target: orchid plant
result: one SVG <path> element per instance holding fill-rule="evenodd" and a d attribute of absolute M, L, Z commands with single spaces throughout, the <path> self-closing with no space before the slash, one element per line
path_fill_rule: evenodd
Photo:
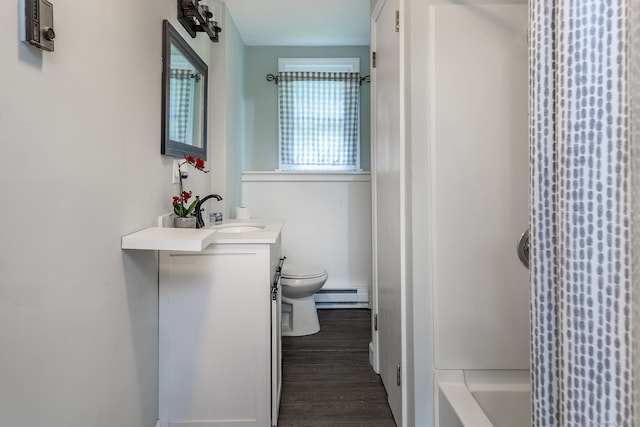
<path fill-rule="evenodd" d="M 193 166 L 196 169 L 205 173 L 210 172 L 204 169 L 205 163 L 203 159 L 185 155 L 185 160 L 178 164 L 179 184 L 179 196 L 173 196 L 172 204 L 174 212 L 178 217 L 185 218 L 191 214 L 192 214 L 200 199 L 196 196 L 194 200 L 189 204 L 189 200 L 192 196 L 192 191 L 185 191 L 183 187 L 183 179 L 187 178 L 187 173 L 182 171 L 182 166 L 186 164 Z"/>

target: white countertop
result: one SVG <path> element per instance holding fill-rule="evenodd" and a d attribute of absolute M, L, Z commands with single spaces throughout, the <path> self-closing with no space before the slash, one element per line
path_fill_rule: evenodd
<path fill-rule="evenodd" d="M 284 220 L 264 219 L 252 219 L 248 220 L 228 220 L 218 225 L 200 229 L 185 229 L 166 227 L 150 227 L 137 232 L 122 236 L 122 249 L 155 250 L 182 251 L 201 251 L 211 244 L 269 244 L 276 243 L 284 224 Z M 234 226 L 264 226 L 261 230 L 239 233 L 225 233 L 217 231 L 216 228 Z"/>

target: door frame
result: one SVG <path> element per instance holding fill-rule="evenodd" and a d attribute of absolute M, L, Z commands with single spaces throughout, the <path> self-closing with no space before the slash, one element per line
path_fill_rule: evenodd
<path fill-rule="evenodd" d="M 372 274 L 371 311 L 371 332 L 372 340 L 370 344 L 369 355 L 370 363 L 375 372 L 379 374 L 380 370 L 379 365 L 379 338 L 374 316 L 376 316 L 379 308 L 378 301 L 377 253 L 377 179 L 376 172 L 377 146 L 375 117 L 377 112 L 376 99 L 375 99 L 377 79 L 372 57 L 376 49 L 376 30 L 375 23 L 378 18 L 382 8 L 381 4 L 387 0 L 378 0 L 371 12 L 370 21 L 370 59 L 371 63 L 370 70 L 370 140 L 371 174 L 371 203 L 372 221 L 371 225 L 372 239 L 372 252 L 371 250 Z"/>

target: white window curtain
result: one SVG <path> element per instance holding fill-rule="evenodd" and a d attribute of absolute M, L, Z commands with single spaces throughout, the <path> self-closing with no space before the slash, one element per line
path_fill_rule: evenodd
<path fill-rule="evenodd" d="M 640 362 L 638 335 L 640 308 L 638 295 L 640 248 L 639 230 L 640 164 L 637 105 L 638 47 L 638 1 L 564 0 L 530 1 L 530 63 L 531 236 L 532 414 L 534 427 L 634 427 L 640 425 L 638 401 L 638 366 Z"/>
<path fill-rule="evenodd" d="M 359 73 L 336 72 L 280 72 L 278 81 L 279 99 L 280 169 L 315 170 L 355 170 L 358 166 L 359 127 L 360 77 Z"/>

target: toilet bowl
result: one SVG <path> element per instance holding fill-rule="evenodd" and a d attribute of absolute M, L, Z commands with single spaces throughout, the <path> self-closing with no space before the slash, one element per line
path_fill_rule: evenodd
<path fill-rule="evenodd" d="M 282 336 L 302 336 L 317 333 L 320 329 L 315 303 L 314 294 L 320 290 L 328 278 L 327 272 L 320 267 L 307 265 L 291 264 L 285 263 L 281 274 L 282 296 Z"/>

